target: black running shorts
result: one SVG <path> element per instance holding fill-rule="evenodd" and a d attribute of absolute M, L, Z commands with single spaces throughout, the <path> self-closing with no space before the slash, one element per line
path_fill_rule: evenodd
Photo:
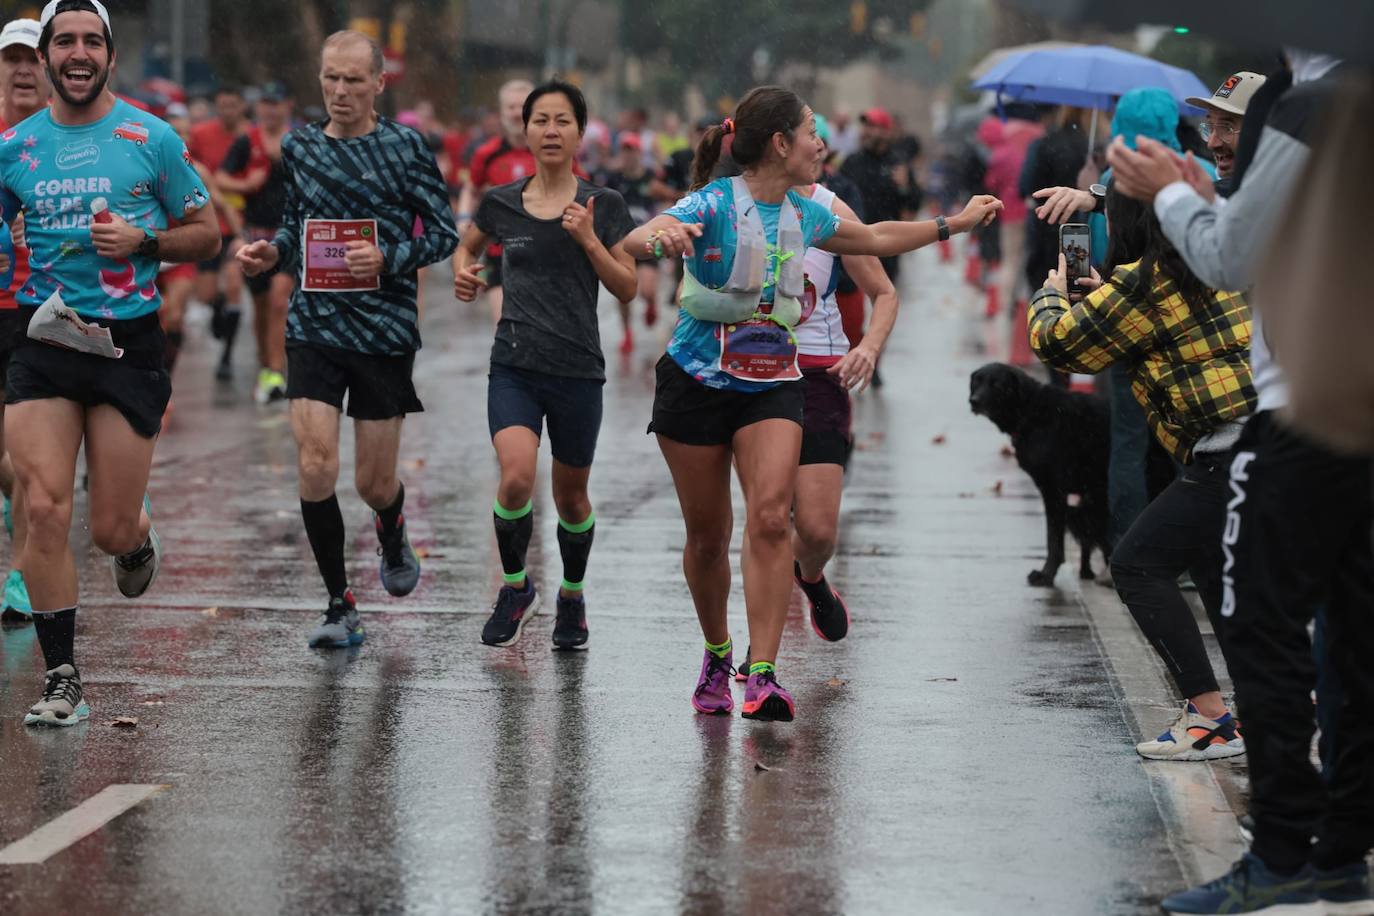
<path fill-rule="evenodd" d="M 25 340 L 27 325 L 24 319 L 24 314 L 17 308 L 0 311 L 0 389 L 4 386 L 9 363 L 14 351 Z"/>
<path fill-rule="evenodd" d="M 345 393 L 348 397 L 347 415 L 357 420 L 384 420 L 424 411 L 414 387 L 412 377 L 415 353 L 393 356 L 373 355 L 307 343 L 287 341 L 287 398 L 316 400 L 343 410 Z"/>
<path fill-rule="evenodd" d="M 656 384 L 652 420 L 647 431 L 686 445 L 729 445 L 738 429 L 769 419 L 785 419 L 803 425 L 803 384 L 786 382 L 761 392 L 743 392 L 710 388 L 694 380 L 666 353 L 656 365 Z"/>
<path fill-rule="evenodd" d="M 114 344 L 125 351 L 119 360 L 60 348 L 23 337 L 21 344 L 13 351 L 6 375 L 5 404 L 10 405 L 36 400 L 66 399 L 91 408 L 105 403 L 117 409 L 138 435 L 150 439 L 157 437 L 171 393 L 171 379 L 164 367 L 165 338 L 156 312 L 138 318 L 122 321 L 99 319 L 95 322 L 110 329 Z M 22 309 L 25 326 L 34 313 L 33 309 Z"/>

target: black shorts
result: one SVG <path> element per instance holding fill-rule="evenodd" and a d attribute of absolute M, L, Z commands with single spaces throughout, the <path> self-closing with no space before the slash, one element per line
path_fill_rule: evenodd
<path fill-rule="evenodd" d="M 502 430 L 514 426 L 522 426 L 542 437 L 543 422 L 547 420 L 551 451 L 555 460 L 568 467 L 585 468 L 592 464 L 602 419 L 604 380 L 566 377 L 497 364 L 492 364 L 489 371 L 488 405 L 489 430 L 492 437 Z"/>
<path fill-rule="evenodd" d="M 787 419 L 801 426 L 803 421 L 804 388 L 801 383 L 785 382 L 765 391 L 745 392 L 715 389 L 701 384 L 690 376 L 667 353 L 657 362 L 655 395 L 652 419 L 647 431 L 686 445 L 729 445 L 737 431 L 747 426 L 769 419 Z"/>
<path fill-rule="evenodd" d="M 110 329 L 114 344 L 126 351 L 119 360 L 60 348 L 26 338 L 12 353 L 6 375 L 5 404 L 10 405 L 34 400 L 67 399 L 88 408 L 108 403 L 119 411 L 138 435 L 148 439 L 157 437 L 171 393 L 170 375 L 164 368 L 165 338 L 156 312 L 138 318 L 120 321 L 101 319 L 97 323 Z M 25 308 L 21 313 L 26 325 L 34 310 Z"/>
<path fill-rule="evenodd" d="M 222 235 L 221 238 L 221 246 L 219 252 L 212 258 L 198 262 L 197 267 L 198 272 L 203 273 L 218 273 L 223 265 L 228 253 L 229 244 L 233 236 Z"/>
<path fill-rule="evenodd" d="M 347 416 L 357 420 L 384 420 L 424 411 L 412 381 L 415 353 L 394 356 L 365 354 L 326 346 L 287 341 L 287 398 L 316 400 L 343 410 L 345 392 L 348 396 Z"/>
<path fill-rule="evenodd" d="M 809 368 L 803 370 L 802 386 L 805 392 L 803 434 L 800 465 L 833 464 L 846 468 L 852 449 L 852 412 L 850 396 L 836 375 L 832 375 L 825 368 Z"/>
<path fill-rule="evenodd" d="M 26 339 L 27 322 L 19 308 L 0 310 L 0 390 L 3 390 L 7 369 L 13 353 Z"/>

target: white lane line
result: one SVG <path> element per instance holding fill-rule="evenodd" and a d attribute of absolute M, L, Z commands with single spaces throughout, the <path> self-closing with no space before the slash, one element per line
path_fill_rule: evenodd
<path fill-rule="evenodd" d="M 167 787 L 162 785 L 116 784 L 108 786 L 76 807 L 0 850 L 0 865 L 39 864 L 99 829 L 113 819 Z"/>

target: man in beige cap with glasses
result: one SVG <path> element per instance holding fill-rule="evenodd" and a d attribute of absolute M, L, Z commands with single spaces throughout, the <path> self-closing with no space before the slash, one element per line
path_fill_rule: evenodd
<path fill-rule="evenodd" d="M 1207 112 L 1199 128 L 1214 159 L 1219 182 L 1227 182 L 1233 171 L 1236 159 L 1236 150 L 1245 113 L 1251 99 L 1266 80 L 1265 76 L 1250 71 L 1240 71 L 1227 78 L 1209 98 L 1191 97 L 1186 99 L 1187 103 Z"/>

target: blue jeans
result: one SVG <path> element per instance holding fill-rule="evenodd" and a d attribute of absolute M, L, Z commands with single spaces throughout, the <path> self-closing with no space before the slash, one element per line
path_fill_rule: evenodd
<path fill-rule="evenodd" d="M 1109 545 L 1114 549 L 1149 503 L 1146 469 L 1151 435 L 1142 410 L 1131 391 L 1130 373 L 1128 367 L 1118 364 L 1110 367 L 1108 372 L 1111 415 L 1110 426 L 1110 453 L 1108 475 Z"/>

